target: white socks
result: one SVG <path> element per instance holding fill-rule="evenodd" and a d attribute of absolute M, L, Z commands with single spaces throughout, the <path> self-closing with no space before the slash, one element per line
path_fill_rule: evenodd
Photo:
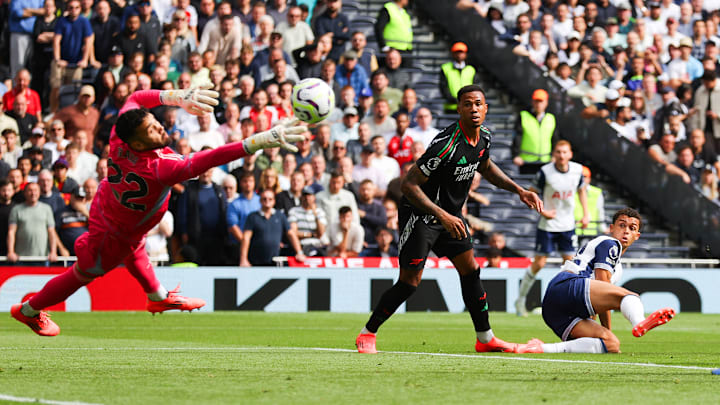
<path fill-rule="evenodd" d="M 28 317 L 33 317 L 37 316 L 40 312 L 41 311 L 36 310 L 30 306 L 29 301 L 26 301 L 26 302 L 22 304 L 20 312 L 24 315 Z"/>
<path fill-rule="evenodd" d="M 153 293 L 148 293 L 147 296 L 149 300 L 158 302 L 161 301 L 165 300 L 168 296 L 168 291 L 161 284 L 157 291 Z"/>
<path fill-rule="evenodd" d="M 487 343 L 491 341 L 493 339 L 494 335 L 491 328 L 486 331 L 476 331 L 477 339 L 482 343 Z"/>
<path fill-rule="evenodd" d="M 530 268 L 528 268 L 521 282 L 519 289 L 519 299 L 524 300 L 535 281 L 535 276 Z"/>
<path fill-rule="evenodd" d="M 558 343 L 546 344 L 542 344 L 543 352 L 546 353 L 606 353 L 607 351 L 601 338 L 593 338 L 585 337 Z"/>
<path fill-rule="evenodd" d="M 634 295 L 626 295 L 621 301 L 620 308 L 623 315 L 634 327 L 639 323 L 645 319 L 644 310 L 643 304 L 638 296 Z"/>

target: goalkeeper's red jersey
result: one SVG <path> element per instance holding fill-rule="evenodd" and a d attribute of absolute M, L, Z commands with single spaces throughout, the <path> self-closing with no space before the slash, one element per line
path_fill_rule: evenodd
<path fill-rule="evenodd" d="M 108 177 L 101 182 L 92 204 L 89 221 L 89 225 L 103 228 L 130 240 L 139 240 L 160 221 L 167 210 L 171 187 L 176 184 L 194 177 L 212 167 L 226 163 L 247 155 L 241 142 L 225 145 L 217 149 L 199 152 L 188 158 L 178 154 L 168 147 L 142 152 L 135 151 L 117 136 L 113 127 L 110 138 L 110 148 L 108 166 Z M 134 92 L 120 111 L 120 115 L 131 109 L 142 107 L 151 108 L 161 105 L 159 89 Z"/>

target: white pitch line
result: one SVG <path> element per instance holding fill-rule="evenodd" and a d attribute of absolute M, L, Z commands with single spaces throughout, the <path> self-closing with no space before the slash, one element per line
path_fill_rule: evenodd
<path fill-rule="evenodd" d="M 4 394 L 0 394 L 0 400 L 23 403 L 34 403 L 56 405 L 102 405 L 100 404 L 88 403 L 84 402 L 74 401 L 59 401 L 36 398 L 18 397 Z"/>
<path fill-rule="evenodd" d="M 555 359 L 550 359 L 534 357 L 523 357 L 504 355 L 464 354 L 393 351 L 382 351 L 378 353 L 391 354 L 425 356 L 461 358 L 478 359 L 487 359 L 509 361 L 522 361 L 579 364 L 627 366 L 657 368 L 665 368 L 689 370 L 711 371 L 716 369 L 712 367 L 708 367 L 673 365 L 650 363 L 624 362 L 609 362 L 585 360 Z M 0 351 L 5 350 L 70 350 L 85 351 L 89 350 L 102 351 L 246 351 L 266 352 L 271 351 L 317 351 L 347 353 L 357 353 L 355 349 L 307 347 L 149 347 L 145 348 L 139 347 L 123 347 L 106 348 L 98 347 L 94 348 L 82 347 L 78 348 L 64 347 L 54 348 L 50 347 L 34 348 L 0 347 Z"/>

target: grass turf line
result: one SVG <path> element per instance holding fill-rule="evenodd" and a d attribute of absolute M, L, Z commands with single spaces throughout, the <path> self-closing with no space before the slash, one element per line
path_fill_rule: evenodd
<path fill-rule="evenodd" d="M 473 354 L 474 335 L 468 314 L 422 313 L 398 314 L 382 327 L 377 339 L 380 351 L 410 352 L 414 354 L 384 353 L 375 356 L 346 352 L 289 350 L 281 348 L 354 348 L 354 339 L 368 315 L 319 313 L 295 314 L 223 312 L 184 314 L 170 313 L 153 317 L 146 313 L 55 313 L 53 317 L 63 329 L 58 338 L 41 338 L 10 318 L 0 324 L 0 394 L 57 400 L 102 403 L 146 403 L 160 401 L 178 403 L 316 403 L 320 402 L 441 403 L 495 402 L 534 403 L 546 401 L 554 403 L 639 401 L 655 404 L 679 397 L 691 403 L 716 401 L 717 378 L 707 371 L 637 367 L 599 364 L 503 361 L 502 357 L 515 357 L 661 364 L 715 368 L 720 360 L 720 316 L 681 313 L 671 322 L 638 339 L 631 336 L 629 324 L 617 313 L 615 317 L 615 331 L 622 343 L 622 355 L 542 354 L 533 355 Z M 524 320 L 505 313 L 490 313 L 494 332 L 503 339 L 523 342 L 534 336 L 549 342 L 559 341 L 536 315 Z M 473 355 L 466 357 L 435 357 L 417 352 Z M 194 347 L 221 349 L 192 351 Z"/>

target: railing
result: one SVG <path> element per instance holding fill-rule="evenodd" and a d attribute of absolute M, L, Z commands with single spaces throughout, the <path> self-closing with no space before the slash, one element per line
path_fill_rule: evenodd
<path fill-rule="evenodd" d="M 17 264 L 21 265 L 25 263 L 45 263 L 46 265 L 59 264 L 66 267 L 70 264 L 77 261 L 77 256 L 58 256 L 54 262 L 50 263 L 47 256 L 20 256 L 18 261 L 14 263 L 9 262 L 6 256 L 0 256 L 0 267 L 4 264 L 9 264 L 13 265 Z M 150 257 L 150 261 L 153 263 L 169 263 L 170 261 L 169 255 L 165 254 L 162 255 Z"/>

